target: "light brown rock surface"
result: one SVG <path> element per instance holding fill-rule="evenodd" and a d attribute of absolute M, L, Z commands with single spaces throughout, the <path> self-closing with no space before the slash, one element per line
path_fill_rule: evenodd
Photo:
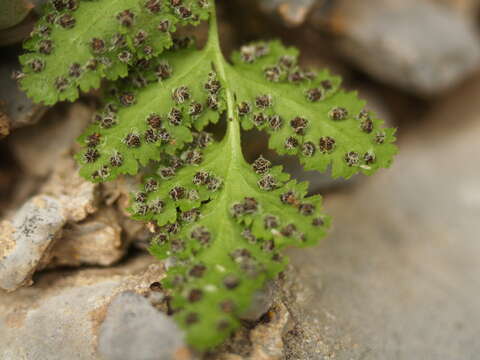
<path fill-rule="evenodd" d="M 292 293 L 291 315 L 296 321 L 295 328 L 285 336 L 287 359 L 398 360 L 420 359 L 425 360 L 477 359 L 480 352 L 478 337 L 480 330 L 480 244 L 478 235 L 480 231 L 480 189 L 479 185 L 480 165 L 476 159 L 480 149 L 479 101 L 472 101 L 480 91 L 479 78 L 453 97 L 442 99 L 423 127 L 400 143 L 401 152 L 392 169 L 384 171 L 353 191 L 328 196 L 326 203 L 327 211 L 334 217 L 334 227 L 330 236 L 319 246 L 308 251 L 292 251 L 293 263 L 298 271 Z"/>
<path fill-rule="evenodd" d="M 49 196 L 41 195 L 32 198 L 22 206 L 12 219 L 0 221 L 0 288 L 9 291 L 15 291 L 18 287 L 31 284 L 31 277 L 52 245 L 61 234 L 60 232 L 67 219 L 58 200 Z"/>
<path fill-rule="evenodd" d="M 38 122 L 46 110 L 45 106 L 33 103 L 19 88 L 17 82 L 12 77 L 12 72 L 20 70 L 20 66 L 17 59 L 18 52 L 11 52 L 5 47 L 1 49 L 0 68 L 0 82 L 2 85 L 0 88 L 0 100 L 3 110 L 9 118 L 9 124 L 11 129 L 15 129 L 31 125 Z M 7 45 L 13 42 L 19 42 L 33 29 L 33 16 L 30 19 L 14 28 L 5 30 L 0 32 L 0 45 Z"/>
<path fill-rule="evenodd" d="M 337 42 L 343 54 L 371 76 L 383 82 L 397 86 L 408 92 L 425 96 L 430 96 L 441 93 L 456 85 L 476 70 L 480 62 L 480 49 L 477 32 L 472 24 L 457 13 L 445 7 L 432 2 L 412 0 L 368 0 L 362 1 L 340 0 L 330 20 L 332 29 L 339 37 Z"/>
<path fill-rule="evenodd" d="M 0 230 L 0 239 L 10 239 L 11 228 L 15 231 L 14 240 L 9 240 L 9 244 L 16 243 L 12 250 L 0 257 L 0 287 L 12 291 L 21 286 L 31 284 L 31 276 L 37 271 L 46 267 L 65 266 L 94 265 L 109 266 L 119 261 L 125 256 L 131 237 L 125 236 L 121 223 L 125 221 L 124 212 L 118 210 L 116 202 L 120 196 L 112 196 L 110 192 L 122 192 L 120 182 L 112 183 L 109 190 L 102 194 L 102 187 L 85 180 L 79 175 L 78 167 L 72 155 L 75 139 L 91 117 L 91 109 L 81 104 L 75 104 L 63 110 L 67 117 L 58 120 L 59 115 L 51 114 L 49 119 L 36 126 L 20 131 L 9 139 L 14 153 L 27 177 L 38 181 L 20 185 L 28 190 L 20 194 L 19 199 L 35 191 L 36 197 L 28 197 L 21 211 L 11 206 L 8 217 L 4 221 L 5 225 Z M 55 205 L 48 209 L 48 218 L 44 219 L 45 227 L 32 227 L 27 236 L 18 226 L 22 226 L 22 221 L 35 222 L 39 216 L 37 207 L 26 205 L 34 203 L 38 197 L 46 197 Z M 138 231 L 144 229 L 144 224 L 137 223 Z M 52 143 L 51 138 L 61 139 Z M 14 219 L 15 225 L 11 225 L 10 219 Z M 129 198 L 123 192 L 122 198 Z M 35 238 L 34 242 L 27 237 Z M 44 176 L 47 180 L 42 183 Z"/>
<path fill-rule="evenodd" d="M 104 333 L 119 312 L 109 308 L 114 298 L 117 309 L 121 304 L 126 292 L 140 295 L 156 300 L 149 286 L 163 277 L 163 267 L 150 256 L 139 256 L 119 266 L 101 270 L 89 269 L 74 271 L 62 271 L 43 273 L 38 279 L 33 287 L 21 289 L 11 294 L 0 292 L 0 359 L 5 360 L 35 360 L 39 359 L 60 360 L 70 359 L 75 360 L 105 360 L 97 352 L 100 339 L 104 342 L 115 341 L 115 335 Z M 131 314 L 139 314 L 146 311 L 154 316 L 150 322 L 145 322 L 143 331 L 155 330 L 157 345 L 160 353 L 168 354 L 185 353 L 182 343 L 181 334 L 173 331 L 175 325 L 148 303 L 137 300 L 130 310 Z M 135 332 L 130 332 L 130 344 L 124 336 L 123 341 L 125 349 L 133 343 L 139 346 L 151 347 L 149 339 L 136 336 Z M 148 360 L 152 358 L 139 355 L 138 360 Z M 108 356 L 108 360 L 119 360 L 123 358 Z M 163 327 L 159 329 L 159 322 L 157 317 L 161 317 Z M 125 331 L 129 324 L 123 325 Z M 142 354 L 141 348 L 136 353 Z"/>
<path fill-rule="evenodd" d="M 126 291 L 115 296 L 108 307 L 107 313 L 99 331 L 98 344 L 98 354 L 107 360 L 169 360 L 187 360 L 191 357 L 183 342 L 183 334 L 173 320 L 153 307 L 147 299 L 137 293 Z"/>
<path fill-rule="evenodd" d="M 46 267 L 91 265 L 110 266 L 121 260 L 125 255 L 129 243 L 122 236 L 122 229 L 119 224 L 117 213 L 111 208 L 107 207 L 101 209 L 96 213 L 80 223 L 73 223 L 66 226 L 63 230 L 62 235 L 55 243 L 48 255 L 48 259 L 45 260 Z"/>
<path fill-rule="evenodd" d="M 283 21 L 289 26 L 298 26 L 304 23 L 312 8 L 315 6 L 316 2 L 315 0 L 263 0 L 259 2 L 261 10 L 266 12 L 273 13 L 282 18 Z"/>
<path fill-rule="evenodd" d="M 16 159 L 16 160 L 24 171 L 31 175 L 42 177 L 49 175 L 60 157 L 70 152 L 77 138 L 82 132 L 90 120 L 93 113 L 91 109 L 80 103 L 76 103 L 69 106 L 53 110 L 46 115 L 38 125 L 18 130 L 7 139 Z"/>
<path fill-rule="evenodd" d="M 40 191 L 38 195 L 31 198 L 17 211 L 0 223 L 0 242 L 9 242 L 9 250 L 0 255 L 0 289 L 11 291 L 16 290 L 18 287 L 31 284 L 31 277 L 34 272 L 44 267 L 49 259 L 54 256 L 58 259 L 60 264 L 68 264 L 68 257 L 82 246 L 67 241 L 63 243 L 64 258 L 60 252 L 56 251 L 56 255 L 51 255 L 51 250 L 55 247 L 55 242 L 62 237 L 62 230 L 65 224 L 78 222 L 87 218 L 91 214 L 97 211 L 98 196 L 97 191 L 98 186 L 81 179 L 71 158 L 66 158 L 61 160 L 57 159 L 55 170 L 50 179 Z M 112 234 L 117 238 L 110 242 L 119 246 L 119 234 Z M 94 263 L 97 255 L 94 251 L 90 263 Z M 99 239 L 94 239 L 92 233 L 91 244 Z M 116 233 L 121 232 L 117 225 Z M 112 253 L 113 258 L 119 258 Z"/>
<path fill-rule="evenodd" d="M 89 182 L 80 176 L 78 166 L 70 154 L 66 154 L 57 158 L 48 180 L 39 190 L 40 193 L 47 194 L 58 199 L 68 220 L 72 222 L 80 222 L 98 210 L 99 196 L 100 194 L 99 185 Z"/>

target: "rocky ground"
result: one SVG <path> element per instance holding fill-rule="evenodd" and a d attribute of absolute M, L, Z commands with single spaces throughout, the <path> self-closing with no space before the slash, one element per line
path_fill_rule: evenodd
<path fill-rule="evenodd" d="M 144 252 L 150 235 L 144 226 L 127 218 L 128 195 L 135 180 L 121 179 L 105 185 L 93 185 L 79 178 L 73 158 L 75 139 L 88 122 L 99 100 L 91 93 L 76 104 L 62 104 L 49 109 L 30 103 L 9 79 L 18 49 L 11 39 L 22 36 L 35 17 L 34 12 L 18 15 L 19 24 L 0 29 L 0 103 L 0 232 L 0 359 L 162 360 L 166 359 L 253 360 L 374 360 L 379 359 L 476 360 L 480 351 L 480 260 L 479 224 L 480 211 L 479 164 L 480 142 L 480 43 L 478 39 L 478 0 L 364 1 L 344 0 L 235 0 L 221 7 L 226 51 L 245 41 L 260 38 L 278 37 L 303 49 L 305 64 L 327 66 L 344 77 L 348 88 L 357 88 L 373 109 L 394 126 L 398 126 L 400 153 L 393 167 L 371 178 L 357 177 L 348 182 L 329 180 L 326 176 L 303 172 L 292 159 L 280 158 L 297 178 L 310 180 L 312 191 L 324 194 L 327 210 L 335 220 L 330 236 L 315 249 L 290 251 L 291 266 L 281 277 L 259 293 L 250 312 L 244 316 L 244 325 L 226 344 L 208 354 L 197 354 L 184 344 L 182 333 L 169 318 L 168 297 L 157 284 L 164 275 L 164 265 Z M 255 133 L 245 139 L 251 158 L 267 150 Z"/>

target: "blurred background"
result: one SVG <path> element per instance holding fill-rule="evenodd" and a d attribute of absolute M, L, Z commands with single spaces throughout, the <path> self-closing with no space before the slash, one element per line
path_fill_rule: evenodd
<path fill-rule="evenodd" d="M 233 360 L 247 359 L 434 360 L 476 360 L 480 358 L 480 63 L 480 0 L 219 0 L 221 38 L 226 55 L 246 41 L 277 38 L 300 49 L 304 66 L 325 67 L 344 78 L 344 88 L 355 90 L 390 126 L 398 127 L 400 153 L 391 169 L 383 170 L 370 179 L 360 175 L 348 181 L 332 180 L 326 175 L 304 172 L 294 158 L 278 157 L 268 151 L 265 138 L 256 133 L 247 133 L 243 138 L 247 159 L 263 154 L 282 164 L 298 179 L 310 181 L 312 193 L 321 193 L 334 225 L 329 237 L 314 249 L 290 251 L 292 267 L 262 294 L 250 314 L 245 315 L 245 326 L 225 346 L 205 358 Z M 135 187 L 135 179 L 123 179 L 100 186 L 87 183 L 78 177 L 72 155 L 75 151 L 75 140 L 89 121 L 101 98 L 93 91 L 74 104 L 60 104 L 48 109 L 31 103 L 18 89 L 10 74 L 19 67 L 17 60 L 23 39 L 27 36 L 40 12 L 39 1 L 18 1 L 15 6 L 0 12 L 0 218 L 12 218 L 18 221 L 43 220 L 28 229 L 36 233 L 35 241 L 9 264 L 23 270 L 14 274 L 0 263 L 0 288 L 14 290 L 28 284 L 32 275 L 36 285 L 7 294 L 0 291 L 0 356 L 4 350 L 5 359 L 55 359 L 62 354 L 79 354 L 79 359 L 97 359 L 94 350 L 105 329 L 98 330 L 112 296 L 128 289 L 140 293 L 159 309 L 167 306 L 151 280 L 162 271 L 144 251 L 149 237 L 146 227 L 127 218 L 128 193 Z M 144 320 L 145 334 L 165 334 L 153 317 Z M 1 236 L 10 230 L 0 221 L 0 259 L 7 252 Z M 160 335 L 155 341 L 169 351 L 182 342 L 162 343 Z M 134 345 L 147 349 L 153 341 L 147 336 Z M 118 359 L 104 346 L 105 359 Z M 205 38 L 205 28 L 194 30 L 200 39 Z M 49 335 L 49 341 L 35 337 L 39 331 Z M 106 318 L 121 316 L 109 309 Z M 197 356 L 185 350 L 185 360 Z M 39 203 L 50 203 L 48 213 Z"/>

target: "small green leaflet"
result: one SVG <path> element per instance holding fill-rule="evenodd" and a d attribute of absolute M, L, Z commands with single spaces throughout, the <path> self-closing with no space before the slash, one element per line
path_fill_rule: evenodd
<path fill-rule="evenodd" d="M 244 47 L 233 55 L 233 67 L 229 67 L 228 75 L 231 83 L 236 85 L 234 91 L 237 99 L 239 116 L 245 129 L 250 129 L 255 126 L 270 133 L 269 146 L 279 153 L 298 156 L 306 170 L 315 170 L 323 172 L 332 166 L 332 176 L 348 178 L 358 172 L 370 175 L 380 168 L 389 166 L 397 149 L 393 144 L 395 130 L 382 128 L 383 121 L 376 118 L 372 113 L 365 110 L 365 102 L 358 99 L 356 93 L 348 93 L 340 89 L 340 79 L 330 75 L 328 71 L 307 71 L 300 68 L 297 61 L 298 51 L 293 48 L 286 48 L 278 42 L 272 42 L 267 46 L 262 43 L 252 44 Z"/>
<path fill-rule="evenodd" d="M 35 28 L 30 39 L 25 42 L 24 47 L 30 51 L 20 58 L 24 72 L 20 81 L 21 86 L 34 101 L 50 105 L 63 100 L 75 101 L 79 95 L 79 90 L 84 91 L 99 87 L 103 78 L 113 80 L 128 75 L 129 65 L 134 65 L 140 60 L 153 58 L 172 46 L 171 32 L 176 31 L 177 27 L 189 24 L 197 25 L 202 20 L 208 19 L 210 8 L 208 1 L 184 0 L 181 6 L 174 7 L 169 0 L 50 0 L 45 7 L 44 15 Z"/>
<path fill-rule="evenodd" d="M 186 153 L 195 151 L 197 156 L 180 156 L 183 165 L 174 170 L 169 161 L 159 167 L 158 175 L 146 177 L 143 191 L 136 194 L 132 210 L 134 218 L 155 223 L 156 236 L 150 250 L 152 254 L 162 259 L 170 258 L 174 263 L 169 268 L 163 284 L 173 292 L 172 306 L 176 311 L 175 317 L 182 327 L 186 329 L 188 342 L 200 349 L 209 348 L 222 342 L 231 330 L 239 325 L 238 319 L 249 306 L 253 293 L 261 288 L 266 280 L 274 277 L 285 268 L 287 261 L 279 252 L 287 246 L 301 247 L 316 244 L 325 234 L 331 220 L 323 213 L 319 196 L 306 197 L 308 183 L 298 184 L 281 171 L 281 167 L 272 167 L 266 159 L 258 159 L 253 166 L 246 163 L 238 149 L 238 133 L 231 131 L 220 144 L 196 143 Z"/>
<path fill-rule="evenodd" d="M 173 154 L 176 149 L 183 148 L 185 144 L 193 140 L 191 128 L 200 130 L 210 123 L 216 123 L 220 115 L 225 109 L 224 95 L 210 61 L 210 50 L 196 51 L 191 44 L 189 48 L 166 52 L 164 56 L 146 61 L 130 73 L 129 77 L 116 82 L 108 92 L 114 95 L 107 99 L 107 104 L 102 112 L 96 115 L 93 123 L 79 140 L 86 148 L 77 156 L 82 164 L 81 174 L 95 182 L 112 180 L 120 174 L 137 174 L 140 165 L 146 166 L 150 160 L 159 160 L 161 153 Z M 212 94 L 204 88 L 205 84 L 218 87 L 218 91 Z"/>

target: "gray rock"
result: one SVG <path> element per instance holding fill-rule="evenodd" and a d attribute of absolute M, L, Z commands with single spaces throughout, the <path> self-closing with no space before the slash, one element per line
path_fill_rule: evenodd
<path fill-rule="evenodd" d="M 242 319 L 252 321 L 256 321 L 272 307 L 275 295 L 277 291 L 276 287 L 277 287 L 274 281 L 269 281 L 264 287 L 263 289 L 258 291 L 253 295 L 252 302 L 249 309 L 243 314 L 241 316 Z"/>
<path fill-rule="evenodd" d="M 97 233 L 90 233 L 89 239 L 81 238 L 86 234 L 79 231 L 75 232 L 69 231 L 66 237 L 57 247 L 56 243 L 62 236 L 62 230 L 65 224 L 78 222 L 87 218 L 91 214 L 97 211 L 97 186 L 82 179 L 78 174 L 73 160 L 69 157 L 57 160 L 55 170 L 48 182 L 40 190 L 40 194 L 31 198 L 17 211 L 10 216 L 11 220 L 7 219 L 0 223 L 0 288 L 12 291 L 22 286 L 31 284 L 31 276 L 37 271 L 48 265 L 49 261 L 53 258 L 55 264 L 66 265 L 74 265 L 78 263 L 111 264 L 125 253 L 125 246 L 120 239 L 121 230 L 118 223 L 111 222 L 107 230 L 104 226 L 103 232 L 96 226 Z M 98 246 L 117 250 L 105 255 L 105 248 L 99 251 Z M 83 228 L 88 230 L 88 225 L 83 224 Z M 72 235 L 77 236 L 72 241 Z"/>
<path fill-rule="evenodd" d="M 142 256 L 131 259 L 119 266 L 102 269 L 84 269 L 76 271 L 60 271 L 41 273 L 34 286 L 20 289 L 13 293 L 0 292 L 0 360 L 63 360 L 67 359 L 78 360 L 106 360 L 97 351 L 100 342 L 104 342 L 106 334 L 103 329 L 108 328 L 112 331 L 119 308 L 123 302 L 117 299 L 125 299 L 125 292 L 138 294 L 147 297 L 152 294 L 151 285 L 164 277 L 162 266 L 150 256 Z M 159 318 L 154 309 L 136 298 L 128 303 L 132 306 L 126 310 L 139 315 L 151 314 L 150 318 L 142 317 L 144 329 L 157 329 Z M 189 354 L 180 341 L 170 344 L 178 349 L 157 347 L 157 358 L 161 359 L 162 354 Z M 153 339 L 149 337 L 137 338 L 139 348 L 134 350 L 140 355 L 142 347 L 148 347 L 170 337 L 173 333 Z M 119 323 L 116 330 L 120 335 L 124 328 L 131 323 Z M 148 342 L 141 342 L 142 338 Z"/>
<path fill-rule="evenodd" d="M 92 110 L 86 106 L 80 103 L 76 103 L 61 111 L 52 111 L 47 114 L 41 123 L 37 125 L 18 130 L 8 137 L 7 140 L 13 154 L 23 171 L 32 176 L 45 177 L 51 173 L 59 158 L 70 153 L 75 141 L 85 128 L 91 119 L 92 114 Z"/>
<path fill-rule="evenodd" d="M 0 99 L 2 103 L 4 111 L 10 120 L 10 128 L 15 129 L 37 123 L 45 112 L 47 108 L 42 105 L 35 104 L 28 98 L 24 92 L 20 90 L 16 81 L 12 77 L 12 73 L 21 69 L 15 54 L 11 55 L 13 56 L 2 58 L 0 65 L 0 81 L 2 85 L 0 88 Z"/>
<path fill-rule="evenodd" d="M 31 284 L 30 278 L 37 267 L 48 250 L 57 238 L 61 229 L 67 220 L 62 211 L 60 203 L 54 198 L 46 196 L 38 196 L 33 198 L 22 206 L 22 207 L 11 220 L 5 220 L 0 223 L 0 288 L 10 291 L 16 290 L 20 286 Z"/>
<path fill-rule="evenodd" d="M 62 206 L 62 209 L 70 222 L 79 222 L 85 219 L 91 214 L 95 213 L 98 209 L 99 197 L 99 185 L 90 182 L 80 176 L 78 166 L 70 154 L 66 153 L 56 158 L 55 163 L 50 176 L 47 181 L 39 190 L 39 192 L 52 196 L 58 199 Z"/>
<path fill-rule="evenodd" d="M 251 331 L 250 336 L 250 340 L 252 344 L 252 350 L 248 360 L 280 360 L 284 359 L 284 345 L 282 335 L 289 319 L 290 314 L 285 306 L 280 302 L 269 315 L 269 321 L 265 324 L 260 324 Z"/>
<path fill-rule="evenodd" d="M 341 0 L 338 4 L 333 16 L 330 20 L 340 38 L 338 42 L 341 51 L 352 61 L 372 76 L 382 81 L 399 87 L 411 93 L 427 96 L 438 94 L 456 85 L 474 71 L 480 63 L 480 44 L 474 26 L 462 16 L 455 12 L 435 3 L 415 0 L 405 0 L 401 2 L 393 0 L 369 0 L 361 1 Z"/>
<path fill-rule="evenodd" d="M 281 17 L 285 24 L 289 26 L 298 26 L 304 23 L 305 20 L 310 11 L 315 4 L 316 0 L 261 0 L 259 3 L 261 10 L 268 13 L 274 13 Z"/>
<path fill-rule="evenodd" d="M 477 158 L 480 148 L 479 101 L 473 101 L 480 90 L 480 78 L 454 96 L 443 98 L 421 128 L 404 138 L 400 145 L 400 154 L 392 169 L 384 171 L 349 193 L 337 193 L 326 198 L 326 209 L 334 217 L 334 226 L 329 237 L 320 246 L 307 250 L 295 250 L 290 253 L 297 273 L 286 272 L 290 279 L 288 305 L 294 324 L 285 336 L 286 359 L 306 359 L 369 360 L 392 359 L 401 360 L 420 359 L 425 360 L 478 359 L 480 344 L 477 340 L 480 332 L 480 264 L 478 260 L 480 224 L 480 190 L 479 186 L 480 168 Z"/>
<path fill-rule="evenodd" d="M 4 47 L 20 43 L 28 37 L 31 33 L 34 27 L 34 25 L 37 19 L 31 12 L 23 21 L 12 27 L 6 29 L 0 30 L 0 47 Z"/>
<path fill-rule="evenodd" d="M 100 328 L 98 344 L 99 353 L 107 360 L 170 360 L 174 358 L 176 350 L 183 345 L 183 334 L 178 328 L 172 319 L 157 310 L 143 296 L 130 292 L 124 292 L 117 295 L 112 301 L 108 307 L 105 319 Z"/>
<path fill-rule="evenodd" d="M 58 232 L 49 247 L 45 247 L 40 262 L 31 263 L 30 275 L 42 269 L 60 266 L 98 265 L 109 266 L 121 260 L 126 254 L 129 245 L 135 235 L 145 228 L 142 222 L 128 223 L 125 215 L 129 194 L 117 181 L 106 188 L 83 179 L 79 174 L 78 166 L 72 156 L 75 140 L 91 118 L 92 110 L 81 104 L 75 104 L 62 111 L 52 111 L 46 119 L 38 125 L 16 131 L 8 140 L 10 146 L 21 167 L 26 175 L 24 179 L 37 179 L 36 183 L 21 183 L 16 193 L 18 198 L 13 199 L 10 209 L 5 212 L 12 217 L 16 216 L 16 203 L 27 201 L 32 192 L 48 196 L 58 203 L 57 212 L 66 219 L 64 229 L 58 227 Z M 131 236 L 125 236 L 124 228 L 128 227 Z M 39 185 L 40 179 L 48 176 L 43 184 Z M 23 281 L 19 286 L 30 283 Z M 52 143 L 52 138 L 59 139 Z M 103 200 L 106 204 L 101 206 Z"/>
<path fill-rule="evenodd" d="M 0 30 L 2 30 L 13 26 L 21 22 L 28 15 L 31 10 L 33 6 L 26 0 L 3 0 L 0 4 Z"/>
<path fill-rule="evenodd" d="M 116 212 L 111 207 L 107 207 L 101 209 L 97 212 L 80 223 L 72 223 L 65 227 L 62 232 L 62 236 L 58 239 L 46 255 L 45 263 L 45 267 L 49 268 L 61 266 L 72 266 L 89 265 L 110 266 L 121 260 L 126 254 L 129 243 L 122 235 L 122 229 L 119 224 Z"/>
<path fill-rule="evenodd" d="M 439 4 L 453 10 L 457 12 L 463 16 L 467 19 L 471 21 L 476 21 L 479 9 L 480 9 L 480 0 L 428 0 Z"/>

